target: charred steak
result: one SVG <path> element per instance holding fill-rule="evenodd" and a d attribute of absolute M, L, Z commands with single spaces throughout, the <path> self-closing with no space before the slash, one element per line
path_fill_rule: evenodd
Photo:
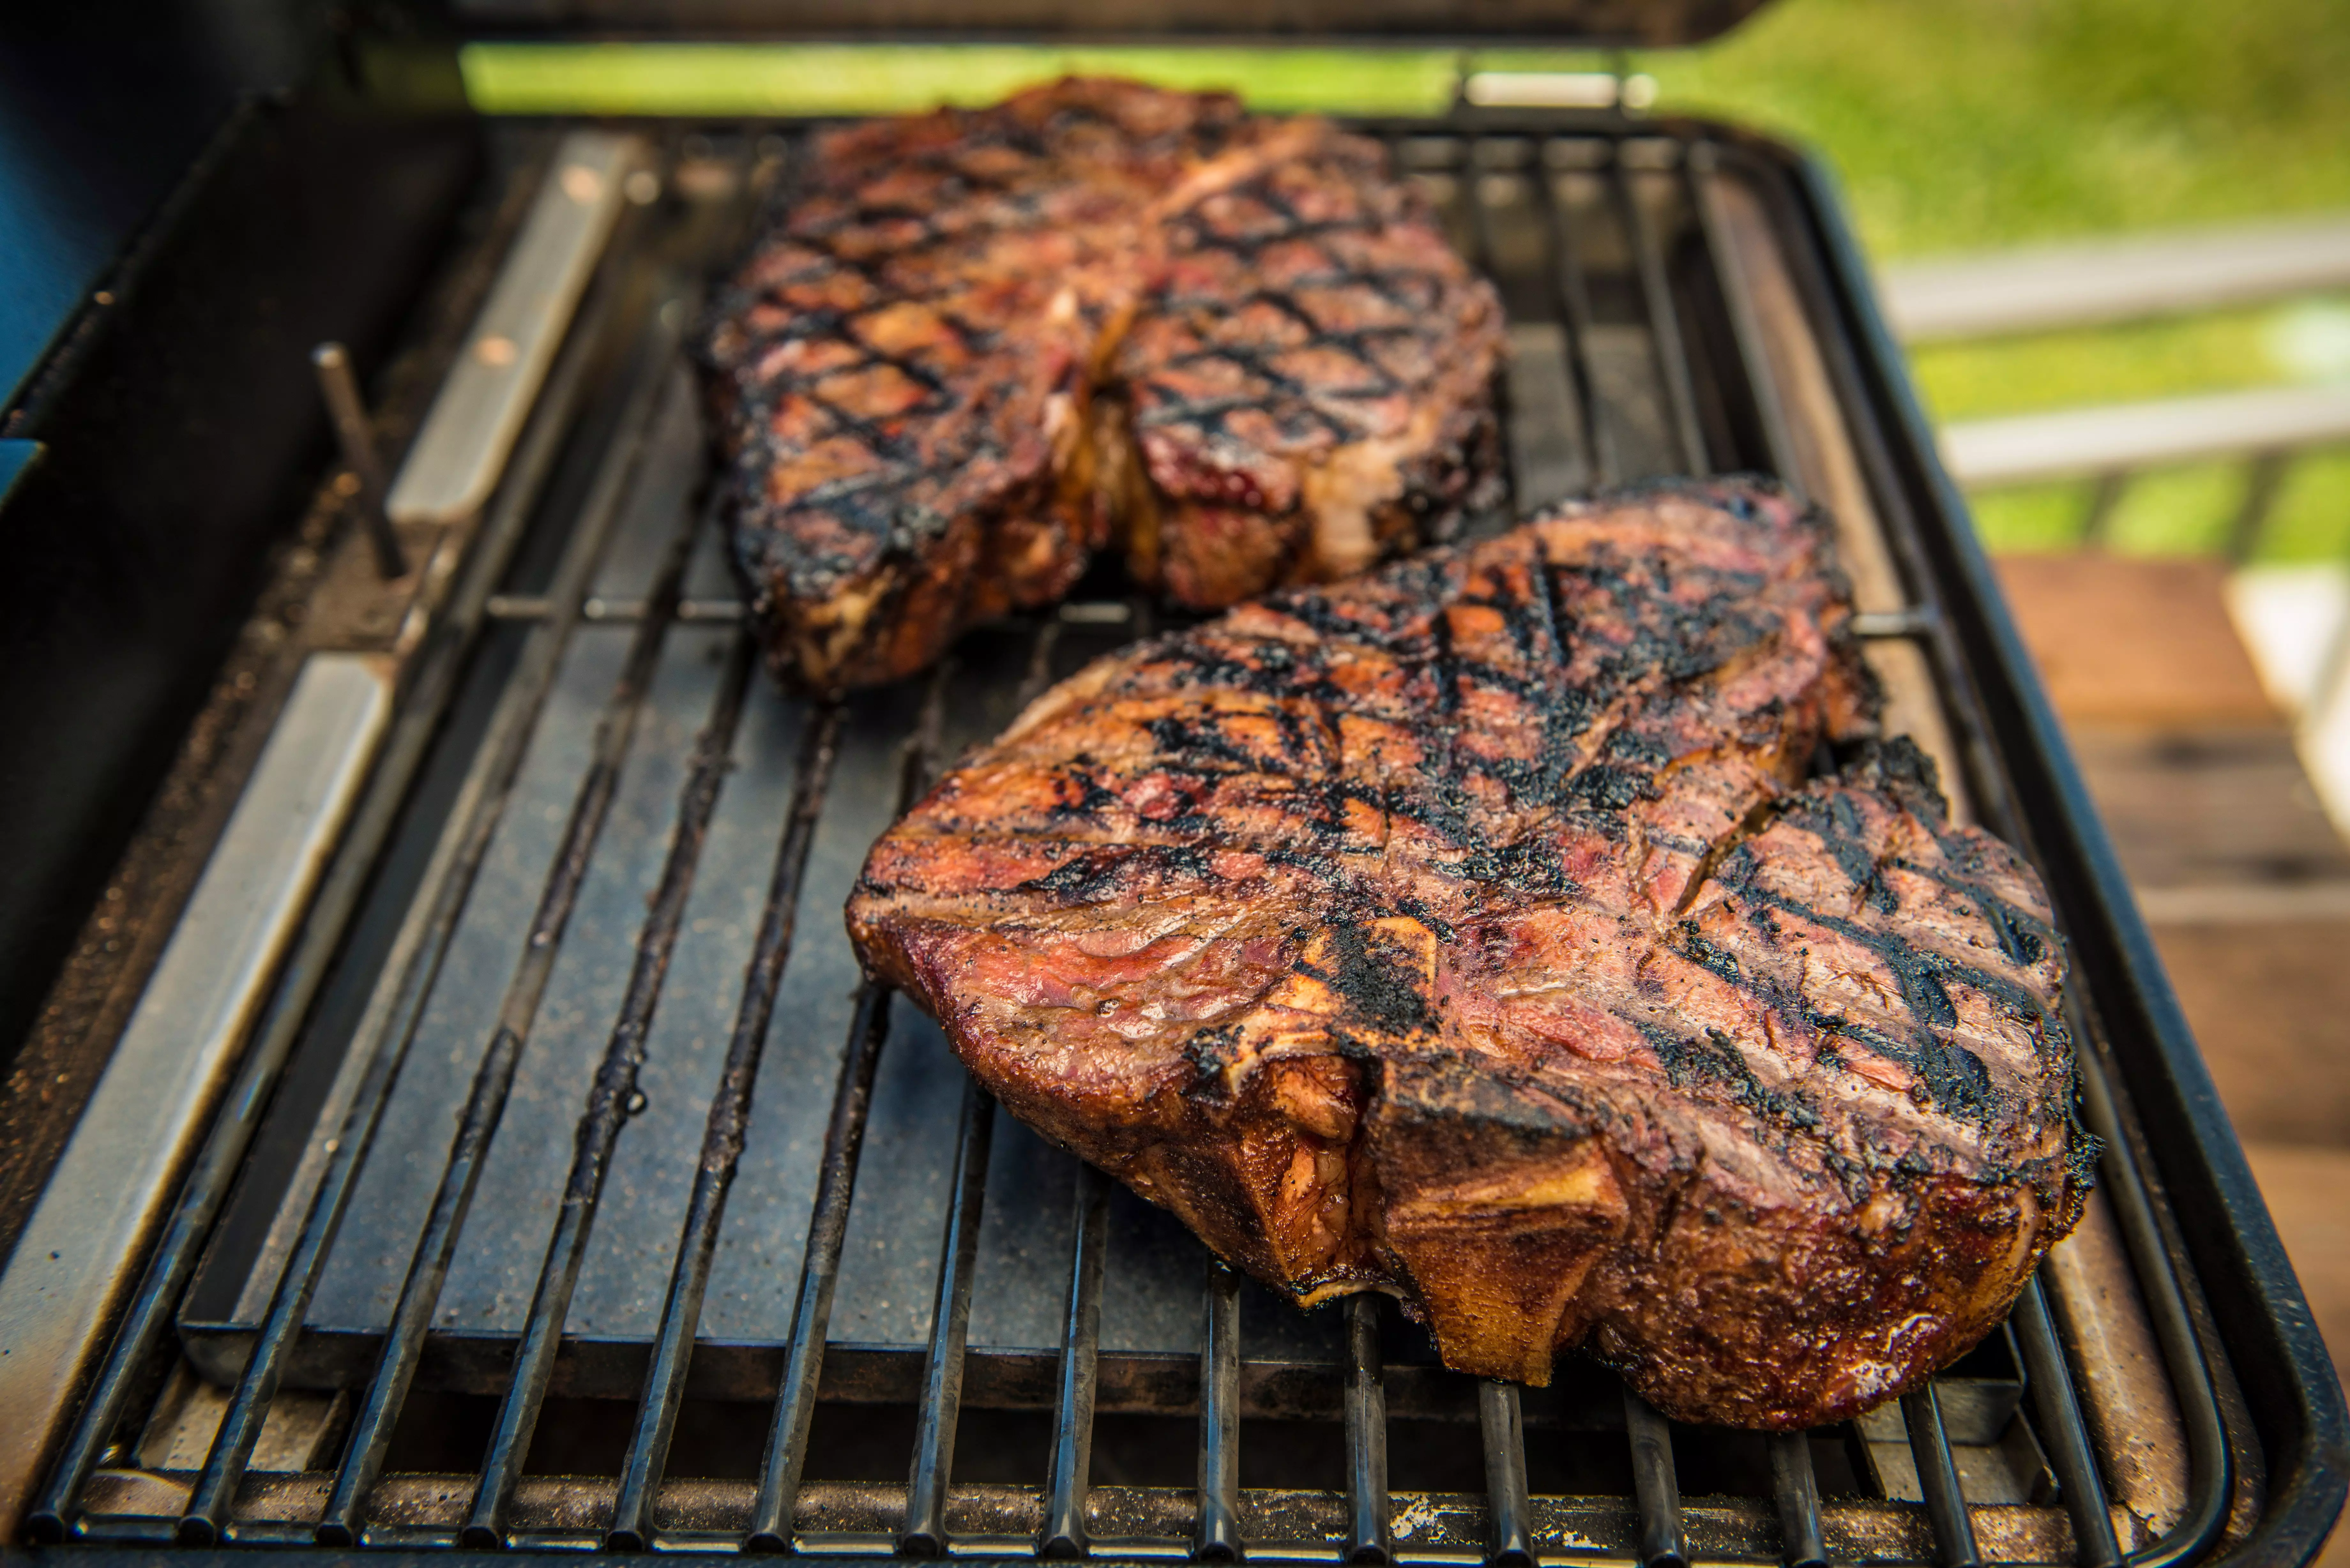
<path fill-rule="evenodd" d="M 1220 1253 L 1305 1304 L 1365 1287 L 1391 1291 L 1425 1317 L 1449 1366 L 1540 1385 L 1558 1347 L 1584 1342 L 1662 1410 L 1685 1419 L 1793 1429 L 1845 1417 L 1917 1384 L 1996 1325 L 2043 1251 L 2076 1220 L 2092 1143 L 2072 1122 L 2072 1051 L 2056 1006 L 2064 963 L 2038 879 L 2002 842 L 1947 820 L 1929 762 L 1905 742 L 1872 739 L 1875 697 L 1847 632 L 1849 607 L 1821 518 L 1759 483 L 1724 482 L 1639 491 L 1561 509 L 1486 545 L 1437 550 L 1337 587 L 1284 591 L 1102 660 L 1039 699 L 1001 740 L 958 768 L 874 847 L 847 915 L 867 964 L 933 1010 L 972 1073 L 1021 1117 L 1178 1214 Z M 1841 747 L 1842 771 L 1806 780 L 1822 743 Z"/>
<path fill-rule="evenodd" d="M 701 353 L 728 462 L 729 526 L 774 665 L 804 685 L 824 691 L 899 677 L 931 660 L 964 625 L 1062 595 L 1097 549 L 1121 545 L 1138 579 L 1187 606 L 1217 608 L 1279 584 L 1333 580 L 1399 549 L 1442 537 L 1498 471 L 1491 384 L 1499 362 L 1502 316 L 1492 293 L 1449 249 L 1379 147 L 1319 120 L 1249 117 L 1229 98 L 1073 78 L 990 109 L 872 122 L 822 138 L 772 225 L 715 304 Z"/>

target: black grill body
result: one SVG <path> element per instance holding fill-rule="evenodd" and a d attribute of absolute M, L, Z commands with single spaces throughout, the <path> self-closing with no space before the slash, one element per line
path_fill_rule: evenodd
<path fill-rule="evenodd" d="M 1159 612 L 1105 577 L 1055 611 L 974 631 L 933 674 L 829 706 L 783 697 L 760 677 L 708 510 L 704 437 L 677 345 L 762 191 L 807 149 L 808 126 L 638 124 L 655 194 L 619 217 L 491 503 L 447 534 L 450 589 L 386 618 L 346 492 L 329 480 L 273 565 L 258 616 L 294 631 L 240 642 L 203 719 L 227 738 L 184 750 L 117 884 L 151 892 L 123 924 L 88 927 L 23 1059 L 91 1081 L 302 650 L 363 648 L 400 665 L 390 735 L 340 850 L 121 1310 L 16 1515 L 42 1556 L 616 1550 L 1517 1563 L 1565 1560 L 2143 1563 L 2305 1561 L 2324 1536 L 2348 1475 L 2340 1390 L 2146 933 L 1933 447 L 1824 175 L 1788 150 L 1722 126 L 1592 112 L 1463 109 L 1438 121 L 1368 122 L 1502 291 L 1513 328 L 1507 400 L 1513 508 L 1658 474 L 1773 472 L 1837 511 L 1878 670 L 1976 818 L 2024 846 L 2047 879 L 2074 956 L 2085 1118 L 2106 1142 L 2100 1217 L 1988 1344 L 1891 1413 L 1788 1440 L 1669 1426 L 1578 1358 L 1539 1392 L 1444 1372 L 1421 1333 L 1372 1297 L 1302 1315 L 1215 1264 L 1177 1223 L 1040 1142 L 970 1086 L 932 1023 L 859 975 L 837 913 L 870 839 L 939 767 L 1001 728 L 1035 691 L 1153 626 Z M 452 247 L 418 275 L 403 347 L 377 380 L 384 439 L 403 438 L 452 364 L 568 127 L 413 120 L 350 160 L 359 189 L 413 171 L 419 122 L 481 177 Z M 63 452 L 116 441 L 129 468 L 171 461 L 64 400 L 50 437 Z M 64 1127 L 20 1150 L 8 1196 L 21 1222 Z M 317 472 L 317 425 L 277 416 L 283 476 Z M 194 175 L 183 223 L 229 225 L 212 169 Z M 261 107 L 230 137 L 228 167 L 297 110 Z M 2160 1451 L 2157 1481 L 2123 1451 L 2134 1428 Z M 2143 1354 L 2132 1384 L 2110 1333 Z"/>

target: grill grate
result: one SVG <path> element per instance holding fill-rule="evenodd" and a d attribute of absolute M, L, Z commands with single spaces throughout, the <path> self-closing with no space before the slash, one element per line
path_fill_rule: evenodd
<path fill-rule="evenodd" d="M 1297 1315 L 1209 1258 L 1176 1224 L 1014 1124 L 954 1066 L 935 1027 L 859 978 L 835 911 L 870 838 L 960 747 L 992 734 L 1047 682 L 1153 625 L 1149 603 L 1097 597 L 971 635 L 930 678 L 830 706 L 787 701 L 759 678 L 699 488 L 702 442 L 677 342 L 692 295 L 640 235 L 608 260 L 404 707 L 396 738 L 303 950 L 317 971 L 357 911 L 348 957 L 287 1067 L 307 992 L 280 1006 L 248 1060 L 32 1521 L 36 1534 L 96 1542 L 529 1546 L 1446 1562 L 1597 1556 L 1674 1568 L 1696 1559 L 2116 1564 L 2124 1554 L 2075 1385 L 2085 1363 L 2033 1282 L 2003 1334 L 1889 1415 L 1836 1432 L 1756 1439 L 1675 1428 L 1591 1365 L 1570 1361 L 1547 1391 L 1458 1376 L 1376 1296 Z M 1763 468 L 1819 493 L 1822 451 L 1844 440 L 1888 525 L 1873 547 L 1903 559 L 1905 521 L 1822 278 L 1804 274 L 1804 244 L 1757 256 L 1735 202 L 1777 177 L 1738 148 L 1693 130 L 1497 117 L 1482 130 L 1375 125 L 1509 308 L 1508 450 L 1520 511 L 1591 486 L 1677 472 Z M 2085 1106 L 2189 1453 L 2189 1486 L 2163 1537 L 2130 1541 L 2132 1563 L 2168 1564 L 2209 1544 L 2227 1494 L 2226 1447 L 2187 1306 L 2095 1052 L 2084 1049 Z M 1955 650 L 1911 551 L 1908 595 L 1864 606 L 1863 628 L 1928 670 L 1945 768 L 1991 826 L 2022 839 Z M 1779 371 L 1761 265 L 1794 288 L 1835 400 L 1822 416 Z M 897 1432 L 903 1483 L 821 1473 Z M 1175 1419 L 1196 1487 L 1144 1473 Z M 1033 1437 L 1034 1480 L 1004 1484 L 993 1448 Z M 480 1436 L 453 1467 L 427 1463 L 436 1426 Z M 548 1474 L 594 1438 L 618 1457 L 595 1473 Z M 636 342 L 600 384 L 598 342 Z"/>

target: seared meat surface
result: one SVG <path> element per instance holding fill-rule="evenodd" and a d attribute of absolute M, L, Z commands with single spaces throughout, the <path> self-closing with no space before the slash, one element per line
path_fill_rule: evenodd
<path fill-rule="evenodd" d="M 1584 1343 L 1664 1411 L 1685 1419 L 1790 1429 L 1842 1418 L 1917 1384 L 1996 1324 L 2043 1251 L 2075 1221 L 2092 1144 L 2072 1123 L 2073 1057 L 2056 1005 L 2064 964 L 2040 883 L 2006 845 L 1947 819 L 1928 762 L 1905 742 L 1873 739 L 1874 695 L 1847 633 L 1849 609 L 1823 521 L 1767 485 L 1724 481 L 1629 493 L 1559 510 L 1483 545 L 1437 550 L 1337 587 L 1286 590 L 1106 659 L 1040 698 L 1001 740 L 956 769 L 873 849 L 847 915 L 868 965 L 932 1009 L 972 1073 L 1022 1118 L 1178 1214 L 1221 1254 L 1305 1304 L 1365 1287 L 1391 1291 L 1425 1317 L 1449 1366 L 1540 1385 L 1560 1347 Z M 1841 747 L 1841 771 L 1806 779 L 1821 745 Z"/>
<path fill-rule="evenodd" d="M 1500 360 L 1501 315 L 1492 290 L 1451 254 L 1378 146 L 1318 120 L 1249 117 L 1227 96 L 1176 93 L 1116 81 L 1066 80 L 990 109 L 877 121 L 820 138 L 775 223 L 715 304 L 701 352 L 728 461 L 728 513 L 735 550 L 777 670 L 819 691 L 884 680 L 920 669 L 967 624 L 1062 595 L 1098 549 L 1119 544 L 1140 580 L 1188 607 L 1220 607 L 1278 584 L 1332 580 L 1398 549 L 1443 537 L 1498 471 L 1491 384 Z"/>

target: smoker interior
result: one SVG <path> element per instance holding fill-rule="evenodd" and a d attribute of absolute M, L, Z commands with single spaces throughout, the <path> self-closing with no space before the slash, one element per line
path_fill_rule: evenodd
<path fill-rule="evenodd" d="M 90 1467 L 53 1478 L 42 1519 L 79 1542 L 732 1548 L 1462 1562 L 1573 1556 L 1911 1563 L 2179 1561 L 2215 1539 L 2245 1417 L 2223 1412 L 2195 1334 L 2203 1308 L 2173 1256 L 2098 1051 L 2084 1048 L 2085 1116 L 2108 1144 L 2098 1205 L 2006 1326 L 1920 1394 L 1863 1420 L 1789 1438 L 1667 1425 L 1578 1355 L 1541 1391 L 1474 1381 L 1438 1366 L 1426 1335 L 1378 1296 L 1302 1314 L 1223 1270 L 1172 1220 L 1045 1144 L 974 1091 L 927 1017 L 863 983 L 837 914 L 868 844 L 929 775 L 1001 728 L 1041 686 L 1153 628 L 1155 609 L 1103 572 L 1056 610 L 975 630 L 932 675 L 825 706 L 785 695 L 759 672 L 707 497 L 708 454 L 680 341 L 757 194 L 806 151 L 806 127 L 665 133 L 662 199 L 621 226 L 533 427 L 544 483 L 502 502 L 518 540 L 402 818 L 239 1175 L 154 1354 L 99 1386 L 120 1417 Z M 1885 462 L 1893 438 L 1863 392 L 1789 166 L 1729 134 L 1679 123 L 1496 114 L 1471 123 L 1370 124 L 1501 290 L 1511 322 L 1505 405 L 1515 511 L 1598 486 L 1688 472 L 1771 471 L 1835 505 L 1870 649 L 1895 717 L 1938 754 L 1962 811 L 2028 843 Z"/>

